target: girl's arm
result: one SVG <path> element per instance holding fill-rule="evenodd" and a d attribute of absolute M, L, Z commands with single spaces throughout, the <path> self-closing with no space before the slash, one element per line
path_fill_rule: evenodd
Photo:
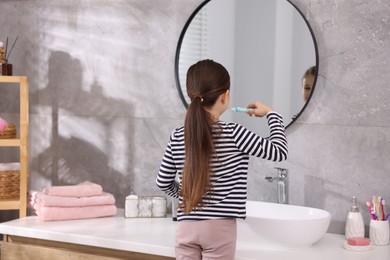
<path fill-rule="evenodd" d="M 285 129 L 281 115 L 273 111 L 268 111 L 266 115 L 270 129 L 270 137 L 267 139 L 263 138 L 252 132 L 240 125 L 237 125 L 233 133 L 235 141 L 237 145 L 238 149 L 245 153 L 265 159 L 273 161 L 283 161 L 287 159 L 288 149 L 287 140 L 285 134 Z"/>
<path fill-rule="evenodd" d="M 156 183 L 158 187 L 168 195 L 173 197 L 178 198 L 179 184 L 176 180 L 176 173 L 177 171 L 172 154 L 171 145 L 171 140 L 168 144 L 162 160 L 158 174 L 156 179 Z"/>

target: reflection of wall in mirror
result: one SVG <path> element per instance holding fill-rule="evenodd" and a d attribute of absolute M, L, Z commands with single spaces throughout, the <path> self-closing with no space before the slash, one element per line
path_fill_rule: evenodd
<path fill-rule="evenodd" d="M 233 90 L 236 88 L 235 83 L 235 29 L 235 0 L 227 0 L 222 2 L 221 0 L 211 0 L 208 5 L 209 29 L 209 57 L 220 63 L 228 70 L 231 77 L 231 104 L 234 104 L 233 100 L 235 95 Z M 229 111 L 226 111 L 223 118 L 226 121 L 234 121 L 233 113 Z"/>

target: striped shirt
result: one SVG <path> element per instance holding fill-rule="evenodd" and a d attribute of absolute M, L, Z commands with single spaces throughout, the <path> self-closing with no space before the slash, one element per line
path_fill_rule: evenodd
<path fill-rule="evenodd" d="M 183 210 L 179 208 L 177 214 L 178 221 L 187 220 L 199 220 L 225 218 L 246 218 L 247 178 L 249 160 L 249 156 L 254 156 L 273 161 L 282 161 L 286 159 L 288 151 L 287 146 L 287 141 L 282 117 L 277 112 L 269 112 L 267 115 L 268 122 L 270 129 L 270 137 L 266 139 L 261 137 L 240 125 L 235 123 L 218 122 L 218 126 L 214 132 L 215 156 L 212 156 L 211 163 L 211 170 L 212 174 L 210 175 L 211 189 L 203 198 L 203 204 L 201 208 L 195 209 L 188 214 L 184 214 Z M 179 199 L 180 204 L 182 199 L 179 195 L 180 184 L 182 179 L 182 173 L 184 165 L 185 152 L 184 139 L 184 128 L 183 126 L 173 131 L 166 149 L 157 177 L 156 182 L 159 188 L 167 194 Z"/>

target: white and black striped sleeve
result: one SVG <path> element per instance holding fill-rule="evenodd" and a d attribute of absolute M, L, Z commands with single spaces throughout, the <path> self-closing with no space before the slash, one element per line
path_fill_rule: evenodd
<path fill-rule="evenodd" d="M 288 149 L 287 140 L 285 134 L 285 129 L 282 117 L 278 113 L 274 112 L 269 112 L 267 115 L 268 122 L 270 129 L 270 137 L 267 139 L 261 137 L 242 126 L 237 124 L 233 132 L 233 137 L 239 150 L 243 152 L 252 156 L 256 156 L 267 160 L 276 161 L 283 161 L 287 159 Z"/>
<path fill-rule="evenodd" d="M 161 163 L 158 174 L 156 179 L 156 183 L 160 190 L 164 191 L 167 195 L 177 198 L 178 198 L 179 184 L 176 180 L 176 175 L 177 171 L 175 163 L 172 152 L 172 146 L 171 146 L 173 138 L 173 133 L 168 144 Z"/>

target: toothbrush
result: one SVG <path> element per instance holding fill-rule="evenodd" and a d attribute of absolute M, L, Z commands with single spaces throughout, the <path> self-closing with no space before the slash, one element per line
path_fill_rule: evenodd
<path fill-rule="evenodd" d="M 384 208 L 385 208 L 385 201 L 382 197 L 381 199 L 381 203 L 382 215 L 382 220 L 385 220 L 385 216 L 386 216 Z"/>
<path fill-rule="evenodd" d="M 370 201 L 368 201 L 366 202 L 367 208 L 368 208 L 372 219 L 375 220 L 376 218 L 374 211 L 374 210 L 373 206 L 372 206 Z"/>
<path fill-rule="evenodd" d="M 239 107 L 232 107 L 231 110 L 235 112 L 243 112 L 245 113 L 253 109 L 249 108 Z"/>
<path fill-rule="evenodd" d="M 377 221 L 378 220 L 380 219 L 378 218 L 380 213 L 379 214 L 379 210 L 376 196 L 372 196 L 372 201 L 374 210 L 376 217 Z"/>
<path fill-rule="evenodd" d="M 381 206 L 382 208 L 381 203 L 381 196 L 378 196 L 377 201 L 378 218 L 378 220 L 382 220 L 382 215 Z"/>

